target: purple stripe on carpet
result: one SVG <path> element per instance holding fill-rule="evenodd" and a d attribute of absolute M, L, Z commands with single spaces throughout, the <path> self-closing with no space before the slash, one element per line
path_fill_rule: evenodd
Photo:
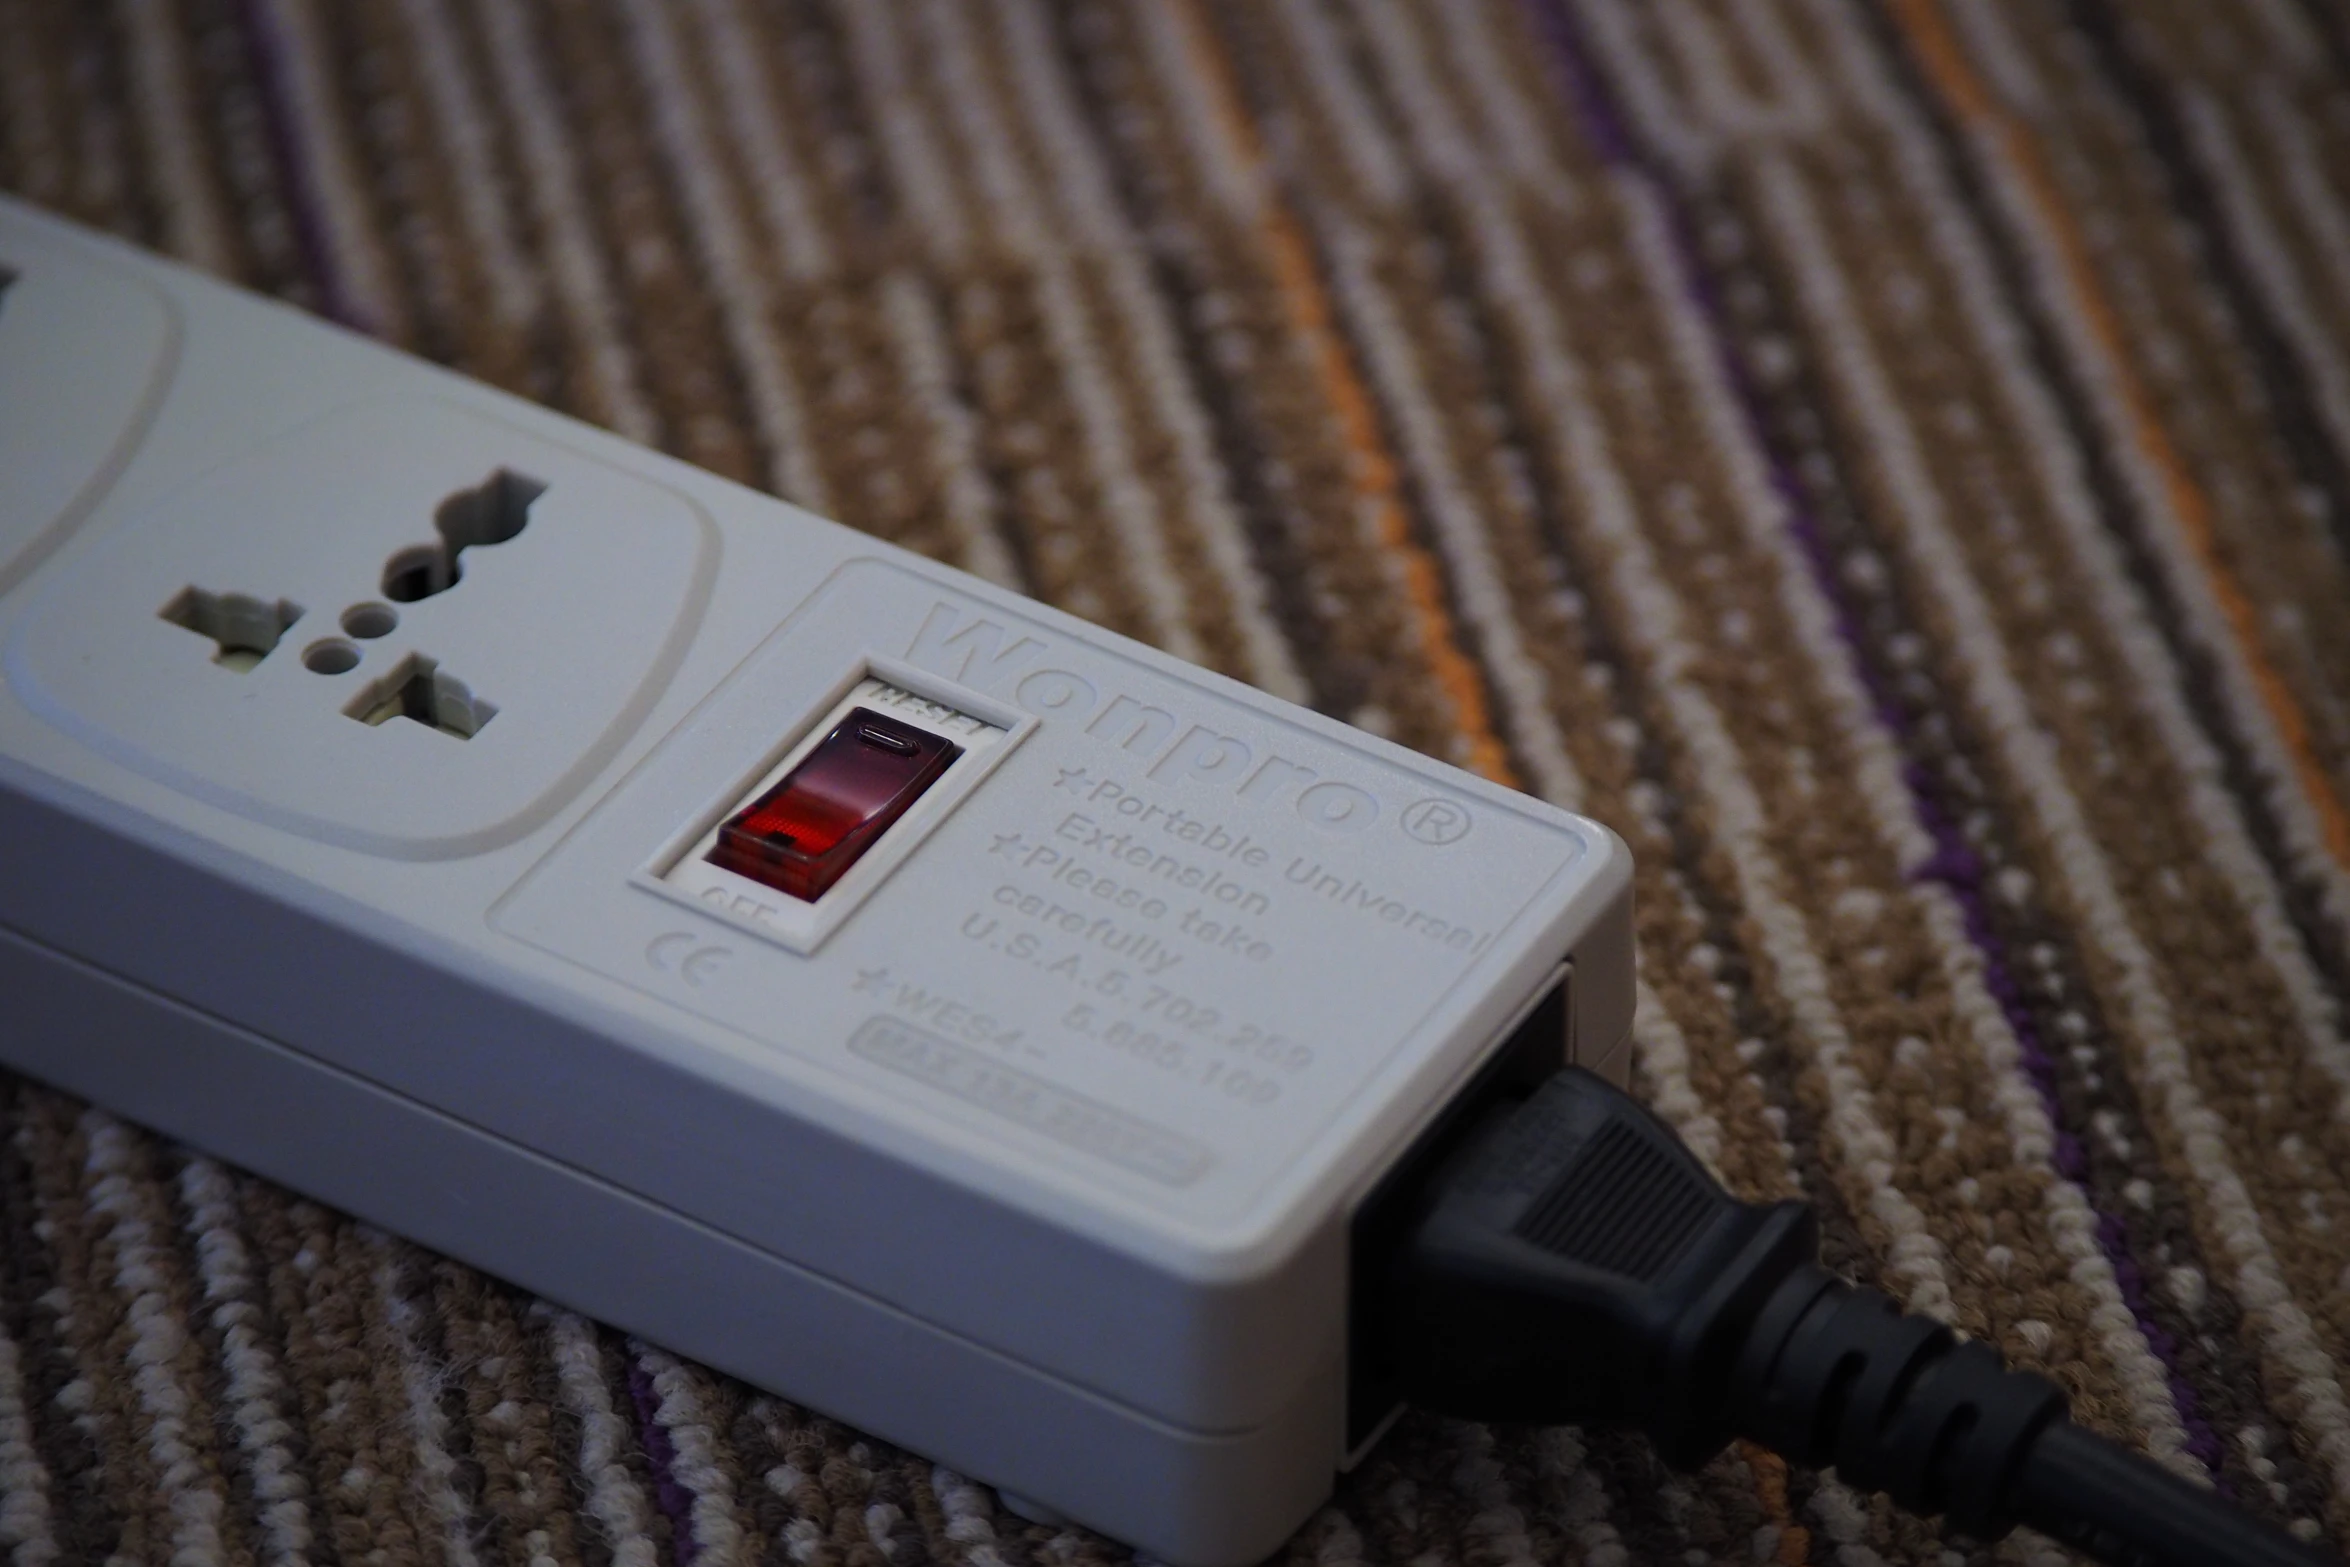
<path fill-rule="evenodd" d="M 693 1531 L 691 1495 L 675 1476 L 676 1451 L 667 1429 L 657 1420 L 658 1396 L 640 1360 L 632 1350 L 628 1362 L 628 1387 L 655 1492 L 656 1502 L 671 1524 L 675 1559 L 679 1567 L 692 1567 L 699 1555 L 699 1544 Z"/>
<path fill-rule="evenodd" d="M 238 10 L 254 67 L 266 123 L 266 135 L 283 184 L 286 203 L 306 269 L 317 292 L 318 312 L 345 326 L 374 337 L 380 328 L 359 306 L 338 266 L 314 166 L 292 103 L 290 44 L 264 0 L 242 0 Z"/>
<path fill-rule="evenodd" d="M 1639 145 L 1611 97 L 1576 23 L 1561 0 L 1527 0 L 1537 28 L 1550 42 L 1564 92 L 1593 148 L 1614 170 L 1654 191 L 1665 214 L 1685 291 L 1706 326 L 1740 413 L 1764 461 L 1784 517 L 1819 591 L 1833 608 L 1836 629 L 1869 696 L 1875 715 L 1906 756 L 1915 753 L 1910 718 L 1891 694 L 1885 672 L 1872 657 L 1816 517 L 1791 469 L 1767 437 L 1753 378 L 1729 328 L 1692 233 L 1686 204 L 1668 169 Z M 2097 1220 L 2097 1241 L 2114 1269 L 2118 1289 L 2164 1372 L 2190 1451 L 2226 1490 L 2220 1472 L 2223 1450 L 2177 1360 L 2178 1345 L 2147 1308 L 2144 1272 L 2128 1248 L 2126 1228 L 2117 1216 L 2097 1206 L 2088 1183 L 2088 1162 L 2076 1133 L 2066 1125 L 2054 1063 L 2014 979 L 2008 955 L 1983 903 L 1981 861 L 1937 802 L 1924 765 L 1911 760 L 1903 767 L 1903 780 L 1918 819 L 1936 845 L 1934 855 L 1911 871 L 1913 880 L 1942 882 L 1958 902 L 1970 940 L 1982 959 L 1986 983 L 2017 1039 L 2025 1069 L 2055 1130 L 2054 1164 L 2061 1175 L 2081 1187 Z"/>

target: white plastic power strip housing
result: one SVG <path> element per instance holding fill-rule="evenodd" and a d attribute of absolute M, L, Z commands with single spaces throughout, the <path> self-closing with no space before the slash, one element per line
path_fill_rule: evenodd
<path fill-rule="evenodd" d="M 1609 831 L 708 475 L 3 201 L 0 210 L 0 1059 L 171 1135 L 1184 1565 L 1256 1560 L 1303 1520 L 1388 1410 L 1374 1370 L 1350 1362 L 1350 1274 L 1377 1187 L 1506 1052 L 1520 1069 L 1578 1059 L 1620 1079 L 1633 995 L 1626 850 Z M 950 741 L 954 761 L 830 888 L 811 902 L 711 862 L 718 833 L 856 709 Z"/>

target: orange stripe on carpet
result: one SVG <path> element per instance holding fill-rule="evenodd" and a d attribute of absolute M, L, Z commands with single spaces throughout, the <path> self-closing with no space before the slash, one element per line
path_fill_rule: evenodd
<path fill-rule="evenodd" d="M 1396 466 L 1351 351 L 1335 326 L 1330 302 L 1300 223 L 1279 199 L 1269 194 L 1263 206 L 1262 235 L 1270 251 L 1280 295 L 1293 327 L 1309 345 L 1321 386 L 1339 421 L 1351 457 L 1350 474 L 1355 493 L 1369 505 L 1380 545 L 1398 555 L 1422 654 L 1451 705 L 1454 726 L 1467 742 L 1469 767 L 1490 780 L 1513 788 L 1522 786 L 1494 725 L 1482 678 L 1462 646 L 1447 602 L 1440 567 L 1413 535 L 1403 502 Z M 1253 167 L 1262 171 L 1265 160 L 1261 141 L 1241 99 L 1226 52 L 1194 5 L 1181 8 L 1186 44 L 1209 87 L 1215 112 Z"/>
<path fill-rule="evenodd" d="M 1793 1521 L 1787 1490 L 1788 1466 L 1781 1457 L 1750 1441 L 1740 1440 L 1736 1445 L 1739 1456 L 1747 1463 L 1754 1478 L 1756 1495 L 1766 1515 L 1778 1529 L 1777 1547 L 1771 1559 L 1782 1567 L 1802 1567 L 1809 1561 L 1810 1531 Z"/>
<path fill-rule="evenodd" d="M 2350 869 L 2350 812 L 2312 748 L 2307 716 L 2259 641 L 2256 609 L 2219 554 L 2208 497 L 2187 469 L 2150 396 L 2126 355 L 2122 326 L 2101 287 L 2085 241 L 2062 198 L 2029 126 L 1999 105 L 1966 58 L 1936 0 L 1893 0 L 1891 9 L 1933 87 L 1962 122 L 1991 136 L 2018 172 L 2035 213 L 2054 240 L 2074 302 L 2097 341 L 2129 415 L 2131 439 L 2161 479 L 2166 496 L 2231 629 L 2259 695 L 2286 748 L 2297 780 L 2318 814 L 2330 853 Z"/>

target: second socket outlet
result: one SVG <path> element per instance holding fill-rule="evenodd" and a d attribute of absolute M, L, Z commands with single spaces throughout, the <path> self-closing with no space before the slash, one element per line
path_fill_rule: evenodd
<path fill-rule="evenodd" d="M 436 857 L 488 848 L 544 818 L 626 737 L 673 671 L 716 572 L 714 527 L 690 501 L 650 479 L 460 401 L 405 399 L 353 405 L 276 439 L 116 526 L 41 583 L 3 653 L 10 682 L 48 720 L 157 777 L 270 824 L 383 854 Z"/>

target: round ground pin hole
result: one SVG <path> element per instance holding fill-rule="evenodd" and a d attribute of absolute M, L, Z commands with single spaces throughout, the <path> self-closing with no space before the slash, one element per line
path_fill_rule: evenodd
<path fill-rule="evenodd" d="M 363 602 L 349 607 L 342 613 L 341 624 L 344 631 L 351 636 L 363 639 L 379 638 L 388 634 L 398 626 L 398 613 L 389 605 L 378 602 Z"/>
<path fill-rule="evenodd" d="M 330 675 L 346 673 L 357 666 L 361 656 L 359 650 L 350 643 L 335 637 L 315 642 L 305 649 L 303 656 L 305 667 L 314 672 Z"/>

